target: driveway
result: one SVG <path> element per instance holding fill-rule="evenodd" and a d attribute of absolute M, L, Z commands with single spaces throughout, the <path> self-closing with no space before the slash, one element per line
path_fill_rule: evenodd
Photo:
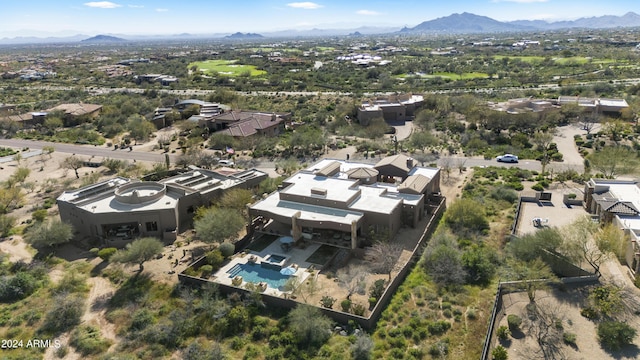
<path fill-rule="evenodd" d="M 584 172 L 584 160 L 578 151 L 574 141 L 574 135 L 581 135 L 586 134 L 586 131 L 580 128 L 579 124 L 573 124 L 557 128 L 557 131 L 554 137 L 554 141 L 558 147 L 558 151 L 563 154 L 563 163 L 555 163 L 551 166 L 554 170 L 559 171 L 570 169 L 576 170 L 579 173 Z"/>

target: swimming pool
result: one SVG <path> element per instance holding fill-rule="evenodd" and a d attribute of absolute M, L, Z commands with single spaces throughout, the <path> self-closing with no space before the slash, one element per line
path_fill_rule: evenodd
<path fill-rule="evenodd" d="M 226 273 L 229 274 L 229 278 L 233 278 L 240 275 L 244 281 L 255 283 L 263 282 L 267 283 L 270 288 L 277 289 L 283 286 L 290 277 L 290 276 L 281 274 L 279 270 L 268 267 L 264 267 L 259 264 L 253 263 L 246 263 L 242 264 L 236 264 Z"/>

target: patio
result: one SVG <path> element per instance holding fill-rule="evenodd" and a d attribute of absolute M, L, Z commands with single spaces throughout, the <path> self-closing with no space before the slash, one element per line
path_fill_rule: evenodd
<path fill-rule="evenodd" d="M 315 269 L 316 265 L 306 261 L 310 256 L 320 248 L 320 244 L 302 242 L 297 244 L 292 244 L 289 251 L 285 253 L 281 246 L 283 244 L 277 237 L 273 242 L 260 251 L 249 250 L 239 253 L 229 261 L 229 263 L 220 268 L 214 275 L 213 281 L 227 285 L 233 285 L 234 276 L 230 276 L 229 273 L 238 268 L 238 265 L 245 266 L 249 263 L 262 264 L 264 263 L 271 267 L 285 268 L 290 267 L 296 270 L 291 276 L 295 276 L 299 278 L 300 283 L 304 282 L 311 273 L 309 270 Z M 268 285 L 263 293 L 274 296 L 282 296 L 285 292 L 280 288 L 274 288 Z M 281 263 L 275 264 L 271 257 L 284 258 Z M 244 278 L 240 286 L 244 286 L 247 283 Z"/>

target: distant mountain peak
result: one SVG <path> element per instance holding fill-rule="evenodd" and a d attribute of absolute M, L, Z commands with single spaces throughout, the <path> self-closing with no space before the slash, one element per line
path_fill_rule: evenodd
<path fill-rule="evenodd" d="M 412 28 L 403 28 L 400 32 L 407 33 L 480 33 L 552 30 L 574 28 L 605 28 L 628 27 L 640 27 L 640 15 L 634 12 L 629 12 L 622 16 L 607 15 L 588 18 L 581 18 L 574 21 L 565 21 L 551 22 L 538 20 L 534 21 L 530 20 L 522 20 L 507 22 L 501 22 L 485 16 L 476 15 L 468 12 L 464 12 L 460 14 L 456 13 L 451 15 L 424 22 Z"/>
<path fill-rule="evenodd" d="M 225 39 L 260 39 L 265 37 L 261 35 L 256 33 L 246 33 L 236 32 L 236 33 L 226 36 L 225 35 Z"/>
<path fill-rule="evenodd" d="M 128 40 L 112 36 L 106 35 L 98 35 L 87 39 L 81 40 L 83 42 L 102 43 L 119 42 L 123 42 Z"/>

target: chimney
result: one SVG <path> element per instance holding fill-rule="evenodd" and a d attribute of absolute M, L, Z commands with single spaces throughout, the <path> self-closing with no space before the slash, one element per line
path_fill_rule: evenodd
<path fill-rule="evenodd" d="M 410 157 L 408 157 L 406 161 L 406 164 L 407 168 L 412 169 L 414 166 L 414 159 Z"/>
<path fill-rule="evenodd" d="M 275 113 L 272 113 L 271 118 L 272 123 L 274 120 L 275 122 L 277 117 Z"/>

